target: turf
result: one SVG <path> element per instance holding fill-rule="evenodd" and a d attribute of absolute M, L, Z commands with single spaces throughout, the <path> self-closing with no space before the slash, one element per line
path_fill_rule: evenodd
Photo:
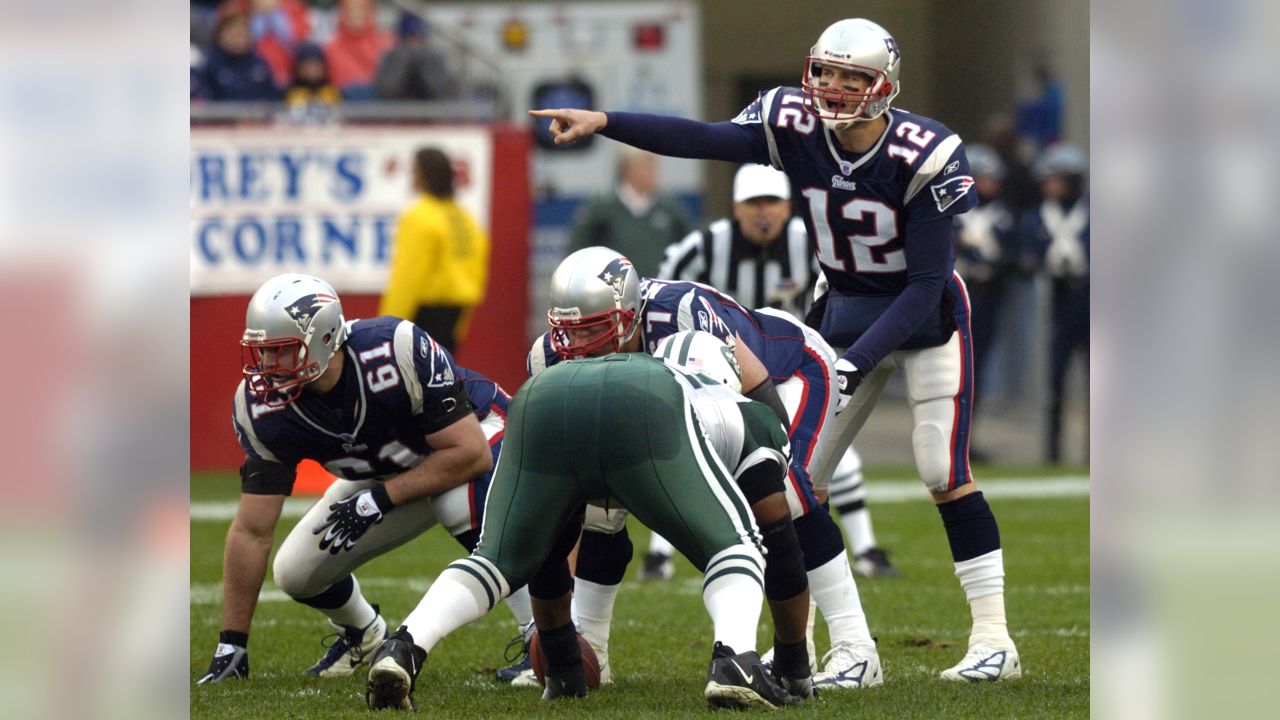
<path fill-rule="evenodd" d="M 998 685 L 958 685 L 939 681 L 936 672 L 960 659 L 967 639 L 969 619 L 936 511 L 923 496 L 919 502 L 887 503 L 873 508 L 877 535 L 905 576 L 858 582 L 885 669 L 885 686 L 860 692 L 827 692 L 818 702 L 786 711 L 793 716 L 1048 718 L 1089 717 L 1089 507 L 1087 498 L 992 499 L 1005 547 L 1008 615 L 1025 669 L 1022 680 Z M 700 697 L 709 656 L 710 623 L 701 604 L 699 575 L 682 560 L 673 582 L 652 584 L 626 580 L 617 602 L 611 652 L 615 682 L 583 701 L 542 703 L 537 692 L 512 688 L 492 680 L 492 671 L 503 664 L 502 649 L 516 633 L 510 613 L 503 607 L 445 639 L 428 659 L 416 693 L 420 713 L 457 718 L 518 717 L 667 718 L 712 713 Z M 222 546 L 228 521 L 195 520 L 191 531 L 191 718 L 368 718 L 363 702 L 364 672 L 346 679 L 322 680 L 300 674 L 325 652 L 319 641 L 330 630 L 317 612 L 286 599 L 268 581 L 252 627 L 250 680 L 196 687 L 194 681 L 208 665 L 219 627 Z M 393 625 L 415 606 L 429 581 L 462 550 L 438 527 L 404 547 L 365 566 L 357 573 L 369 599 L 380 604 Z M 193 475 L 192 502 L 236 500 L 238 480 L 231 473 Z M 978 477 L 1045 475 L 1045 470 L 983 470 Z M 910 477 L 905 468 L 867 473 L 871 479 Z M 647 542 L 647 530 L 632 528 L 639 554 Z M 276 547 L 296 520 L 284 519 L 278 532 Z M 826 632 L 819 620 L 819 653 L 826 649 Z M 767 611 L 762 613 L 761 648 L 767 635 Z"/>

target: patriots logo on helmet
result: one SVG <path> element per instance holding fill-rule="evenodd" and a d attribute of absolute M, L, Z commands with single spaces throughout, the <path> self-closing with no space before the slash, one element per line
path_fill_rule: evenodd
<path fill-rule="evenodd" d="M 965 175 L 955 177 L 930 187 L 939 212 L 944 211 L 961 198 L 968 193 L 974 182 L 973 177 Z"/>
<path fill-rule="evenodd" d="M 297 325 L 302 334 L 308 333 L 316 314 L 325 306 L 338 300 L 334 295 L 317 293 L 303 296 L 292 304 L 286 307 L 286 311 Z"/>
<path fill-rule="evenodd" d="M 611 287 L 613 291 L 615 302 L 620 302 L 623 296 L 623 291 L 627 272 L 633 271 L 632 264 L 625 257 L 618 257 L 609 262 L 604 269 L 597 277 Z"/>
<path fill-rule="evenodd" d="M 895 64 L 900 61 L 901 54 L 895 39 L 891 37 L 885 37 L 884 40 L 888 51 L 892 58 L 892 63 Z"/>

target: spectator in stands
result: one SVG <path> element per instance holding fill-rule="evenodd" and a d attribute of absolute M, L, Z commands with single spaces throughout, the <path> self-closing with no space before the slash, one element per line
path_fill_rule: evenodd
<path fill-rule="evenodd" d="M 1050 400 L 1048 410 L 1046 449 L 1047 460 L 1054 463 L 1061 462 L 1062 408 L 1067 372 L 1071 360 L 1079 350 L 1088 372 L 1090 331 L 1089 202 L 1086 186 L 1087 159 L 1083 151 L 1072 145 L 1061 143 L 1048 147 L 1033 166 L 1034 175 L 1040 180 L 1043 200 L 1039 207 L 1026 213 L 1018 225 L 1019 240 L 1030 257 L 1048 274 L 1052 281 L 1052 333 L 1050 357 Z M 1087 456 L 1088 437 L 1085 433 L 1085 451 Z"/>
<path fill-rule="evenodd" d="M 448 155 L 436 148 L 422 148 L 414 155 L 414 189 L 421 194 L 401 218 L 397 229 L 388 285 L 382 297 L 379 313 L 411 320 L 449 350 L 455 353 L 466 332 L 472 309 L 482 301 L 487 283 L 490 239 L 472 216 L 454 200 L 454 172 Z"/>
<path fill-rule="evenodd" d="M 423 19 L 413 13 L 403 12 L 397 24 L 397 45 L 382 56 L 376 75 L 376 91 L 378 98 L 390 100 L 431 100 L 455 98 L 458 94 L 457 83 L 442 57 L 428 45 L 429 28 Z"/>
<path fill-rule="evenodd" d="M 579 212 L 572 230 L 567 253 L 595 245 L 608 247 L 628 257 L 641 277 L 653 277 L 657 275 L 666 247 L 678 241 L 695 229 L 684 211 L 676 201 L 658 194 L 658 158 L 651 153 L 633 148 L 624 148 L 621 153 L 618 168 L 618 183 L 615 191 L 588 202 Z"/>
<path fill-rule="evenodd" d="M 327 59 L 321 47 L 313 43 L 305 43 L 298 48 L 295 58 L 295 79 L 285 94 L 284 101 L 290 110 L 307 109 L 319 109 L 327 111 L 341 102 L 341 92 L 330 82 Z"/>
<path fill-rule="evenodd" d="M 280 91 L 273 81 L 271 72 L 265 61 L 253 50 L 248 16 L 240 12 L 229 12 L 220 18 L 214 34 L 214 41 L 197 73 L 201 98 L 214 101 L 279 101 Z"/>
<path fill-rule="evenodd" d="M 329 63 L 331 78 L 347 99 L 371 99 L 374 94 L 373 81 L 381 57 L 393 44 L 389 34 L 379 28 L 376 21 L 376 9 L 372 0 L 341 0 L 337 30 L 333 38 L 325 48 Z"/>
<path fill-rule="evenodd" d="M 307 5 L 301 0 L 228 0 L 219 7 L 219 13 L 238 12 L 248 15 L 254 50 L 270 67 L 275 84 L 279 87 L 288 87 L 293 77 L 296 47 L 307 40 L 310 30 Z"/>

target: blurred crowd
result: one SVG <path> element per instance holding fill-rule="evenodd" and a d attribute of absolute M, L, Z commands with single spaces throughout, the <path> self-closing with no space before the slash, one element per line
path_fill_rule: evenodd
<path fill-rule="evenodd" d="M 459 87 L 443 53 L 434 44 L 430 26 L 418 15 L 379 4 L 373 0 L 237 0 L 191 3 L 191 101 L 283 102 L 291 108 L 327 108 L 346 102 L 373 100 L 442 100 L 457 97 Z"/>

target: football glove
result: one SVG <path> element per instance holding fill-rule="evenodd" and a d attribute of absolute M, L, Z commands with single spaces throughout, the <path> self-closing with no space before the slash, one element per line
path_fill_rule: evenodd
<path fill-rule="evenodd" d="M 373 488 L 357 492 L 340 501 L 329 506 L 330 513 L 323 524 L 314 530 L 312 534 L 319 535 L 324 533 L 319 542 L 319 548 L 335 555 L 344 550 L 351 550 L 359 539 L 374 525 L 381 522 L 386 513 L 390 512 L 394 506 L 383 486 L 379 485 Z"/>
<path fill-rule="evenodd" d="M 197 682 L 197 684 L 216 683 L 226 679 L 241 679 L 249 677 L 249 662 L 246 648 L 242 646 L 220 642 L 217 647 L 209 669 Z"/>
<path fill-rule="evenodd" d="M 846 359 L 840 358 L 836 363 L 835 367 L 838 377 L 838 387 L 839 395 L 837 403 L 837 412 L 842 411 L 847 405 L 850 399 L 863 379 L 863 373 Z"/>

